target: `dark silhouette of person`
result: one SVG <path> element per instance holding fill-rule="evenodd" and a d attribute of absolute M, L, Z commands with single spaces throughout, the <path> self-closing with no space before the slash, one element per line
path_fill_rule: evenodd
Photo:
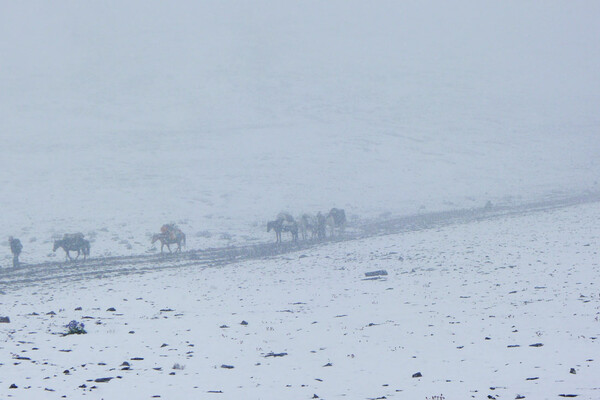
<path fill-rule="evenodd" d="M 19 256 L 21 252 L 23 247 L 19 239 L 18 238 L 14 238 L 10 235 L 9 240 L 10 248 L 13 255 L 13 267 L 18 267 L 19 265 Z"/>

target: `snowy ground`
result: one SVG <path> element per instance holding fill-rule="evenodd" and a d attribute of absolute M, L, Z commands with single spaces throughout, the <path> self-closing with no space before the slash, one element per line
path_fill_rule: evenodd
<path fill-rule="evenodd" d="M 576 395 L 583 400 L 600 398 L 599 368 L 600 300 L 597 281 L 600 271 L 598 260 L 600 204 L 595 203 L 406 233 L 323 245 L 311 250 L 216 268 L 183 267 L 178 269 L 102 279 L 41 282 L 2 294 L 0 308 L 10 310 L 11 324 L 1 324 L 0 397 L 10 398 L 111 398 L 189 398 L 266 399 L 341 398 L 358 399 L 379 398 L 420 399 L 443 394 L 445 399 L 514 399 L 519 395 L 529 399 L 559 399 L 561 395 Z M 86 322 L 87 335 L 60 336 L 71 319 Z M 383 280 L 365 280 L 364 272 L 384 269 L 389 273 Z M 93 380 L 112 376 L 107 384 Z M 123 369 L 126 360 L 131 369 Z"/>
<path fill-rule="evenodd" d="M 264 225 L 283 209 L 295 214 L 343 208 L 352 222 L 492 205 L 512 207 L 530 202 L 599 192 L 600 166 L 600 90 L 599 3 L 553 1 L 535 2 L 382 2 L 377 5 L 343 0 L 290 2 L 184 1 L 173 3 L 133 0 L 121 3 L 33 2 L 2 2 L 0 16 L 0 198 L 3 235 L 0 239 L 0 271 L 15 284 L 0 288 L 0 316 L 10 315 L 11 324 L 0 323 L 0 397 L 45 398 L 85 396 L 89 398 L 270 398 L 424 398 L 443 393 L 447 400 L 471 398 L 555 398 L 561 394 L 579 394 L 579 398 L 600 398 L 597 381 L 598 291 L 596 287 L 599 205 L 592 204 L 463 224 L 319 246 L 297 253 L 212 268 L 190 259 L 169 268 L 149 262 L 157 251 L 149 239 L 164 223 L 176 222 L 188 236 L 188 255 L 207 253 L 206 248 L 260 244 L 275 241 Z M 61 268 L 62 253 L 52 253 L 52 240 L 68 232 L 83 232 L 92 244 L 93 264 L 65 266 L 64 279 L 43 279 Z M 24 269 L 10 269 L 9 234 L 22 240 Z M 59 336 L 70 319 L 86 321 L 87 336 Z M 365 271 L 387 269 L 386 280 L 362 280 Z M 137 260 L 129 275 L 121 263 L 127 256 Z M 110 267 L 121 272 L 102 277 Z M 264 357 L 270 352 L 288 354 L 280 357 Z M 93 380 L 113 376 L 107 384 Z"/>

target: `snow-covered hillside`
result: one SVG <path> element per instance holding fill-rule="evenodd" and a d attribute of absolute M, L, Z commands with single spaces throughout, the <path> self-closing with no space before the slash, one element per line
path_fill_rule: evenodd
<path fill-rule="evenodd" d="M 61 281 L 43 279 L 20 288 L 9 288 L 0 298 L 0 310 L 10 310 L 11 323 L 0 326 L 0 397 L 17 399 L 77 397 L 115 399 L 143 398 L 296 399 L 374 398 L 424 399 L 442 395 L 446 399 L 561 399 L 560 395 L 577 395 L 578 399 L 592 400 L 600 397 L 599 374 L 600 299 L 597 288 L 600 205 L 594 204 L 496 218 L 490 220 L 325 245 L 309 250 L 266 259 L 210 268 L 191 267 L 89 280 L 73 275 Z M 83 321 L 88 334 L 61 336 L 70 320 Z M 365 272 L 387 270 L 383 279 L 367 280 Z"/>
<path fill-rule="evenodd" d="M 269 2 L 177 2 L 131 1 L 120 4 L 34 1 L 0 3 L 0 179 L 5 235 L 17 235 L 24 243 L 24 262 L 47 261 L 53 236 L 73 230 L 91 234 L 93 255 L 143 253 L 149 249 L 148 234 L 167 221 L 179 222 L 191 238 L 190 247 L 197 248 L 266 239 L 263 223 L 283 209 L 296 213 L 340 207 L 363 217 L 388 212 L 398 214 L 515 201 L 537 198 L 556 191 L 568 192 L 598 189 L 600 142 L 597 138 L 600 83 L 598 4 L 587 2 L 506 3 L 456 2 L 380 2 L 376 5 L 349 1 Z"/>

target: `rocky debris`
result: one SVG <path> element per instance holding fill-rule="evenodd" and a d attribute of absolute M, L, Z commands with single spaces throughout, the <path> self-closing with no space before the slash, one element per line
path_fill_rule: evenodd
<path fill-rule="evenodd" d="M 282 357 L 287 355 L 289 354 L 285 352 L 279 353 L 269 352 L 271 353 L 268 353 L 264 356 L 265 358 L 270 357 Z"/>
<path fill-rule="evenodd" d="M 232 369 L 235 367 L 232 365 L 223 364 L 222 363 L 221 368 L 226 369 Z"/>
<path fill-rule="evenodd" d="M 365 276 L 368 277 L 383 276 L 387 276 L 388 274 L 386 270 L 377 270 L 375 271 L 365 272 Z"/>
<path fill-rule="evenodd" d="M 575 369 L 576 368 L 571 368 L 570 371 L 571 374 L 576 374 L 577 373 Z"/>
<path fill-rule="evenodd" d="M 73 310 L 77 311 L 81 311 L 82 309 L 82 307 L 77 307 Z"/>
<path fill-rule="evenodd" d="M 559 397 L 573 398 L 579 396 L 576 394 L 559 394 Z"/>
<path fill-rule="evenodd" d="M 419 372 L 417 372 L 413 374 L 412 377 L 413 378 L 417 378 L 422 377 L 422 374 Z"/>
<path fill-rule="evenodd" d="M 528 346 L 533 347 L 541 347 L 544 345 L 541 343 L 533 343 L 535 344 L 531 344 Z"/>
<path fill-rule="evenodd" d="M 112 377 L 105 377 L 103 378 L 98 378 L 94 380 L 94 382 L 99 383 L 104 383 L 108 382 L 114 378 Z"/>
<path fill-rule="evenodd" d="M 329 362 L 326 364 L 322 366 L 324 367 L 331 367 L 333 364 Z"/>
<path fill-rule="evenodd" d="M 13 383 L 13 384 L 10 385 L 9 389 L 15 389 L 19 387 L 17 385 Z"/>
<path fill-rule="evenodd" d="M 10 318 L 7 316 L 3 316 L 5 317 L 0 317 L 0 323 L 10 323 Z"/>
<path fill-rule="evenodd" d="M 166 347 L 169 345 L 167 343 L 164 343 L 159 347 L 164 348 L 162 347 Z"/>
<path fill-rule="evenodd" d="M 227 325 L 221 325 L 220 328 L 222 329 L 229 328 L 229 326 Z"/>
<path fill-rule="evenodd" d="M 114 312 L 117 310 L 113 307 L 108 308 L 106 311 L 110 312 Z"/>
<path fill-rule="evenodd" d="M 247 326 L 248 324 L 248 322 L 244 320 L 240 323 L 240 325 Z"/>

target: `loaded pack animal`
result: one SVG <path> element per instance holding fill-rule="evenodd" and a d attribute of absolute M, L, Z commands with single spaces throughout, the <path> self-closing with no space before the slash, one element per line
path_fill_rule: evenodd
<path fill-rule="evenodd" d="M 151 243 L 153 244 L 159 240 L 161 244 L 161 253 L 163 253 L 164 247 L 166 245 L 170 254 L 172 252 L 170 246 L 172 244 L 177 244 L 177 248 L 175 252 L 182 252 L 182 245 L 185 246 L 186 244 L 186 235 L 178 227 L 173 224 L 166 224 L 161 227 L 161 233 L 152 235 Z"/>
<path fill-rule="evenodd" d="M 53 251 L 56 252 L 57 248 L 61 248 L 65 251 L 67 260 L 73 261 L 73 259 L 70 255 L 70 251 L 77 251 L 77 255 L 75 259 L 76 261 L 82 253 L 84 262 L 90 253 L 90 243 L 88 240 L 84 239 L 84 235 L 81 233 L 75 233 L 73 234 L 64 234 L 62 239 L 54 241 Z"/>
<path fill-rule="evenodd" d="M 269 221 L 267 224 L 267 233 L 274 229 L 276 236 L 276 242 L 281 244 L 282 240 L 282 232 L 288 232 L 291 234 L 293 242 L 297 242 L 298 238 L 298 225 L 294 219 L 290 214 L 286 213 L 279 213 L 275 221 Z"/>
<path fill-rule="evenodd" d="M 298 221 L 298 226 L 303 240 L 307 240 L 310 232 L 310 239 L 314 239 L 317 235 L 317 220 L 314 215 L 306 214 L 302 214 Z"/>
<path fill-rule="evenodd" d="M 322 240 L 326 238 L 326 224 L 327 218 L 319 211 L 316 216 L 316 224 L 315 229 L 316 235 L 319 240 Z"/>
<path fill-rule="evenodd" d="M 331 236 L 334 237 L 335 229 L 339 229 L 338 230 L 339 235 L 342 235 L 344 232 L 346 224 L 346 220 L 345 211 L 342 209 L 332 208 L 328 214 L 326 218 L 326 223 L 330 228 Z"/>

